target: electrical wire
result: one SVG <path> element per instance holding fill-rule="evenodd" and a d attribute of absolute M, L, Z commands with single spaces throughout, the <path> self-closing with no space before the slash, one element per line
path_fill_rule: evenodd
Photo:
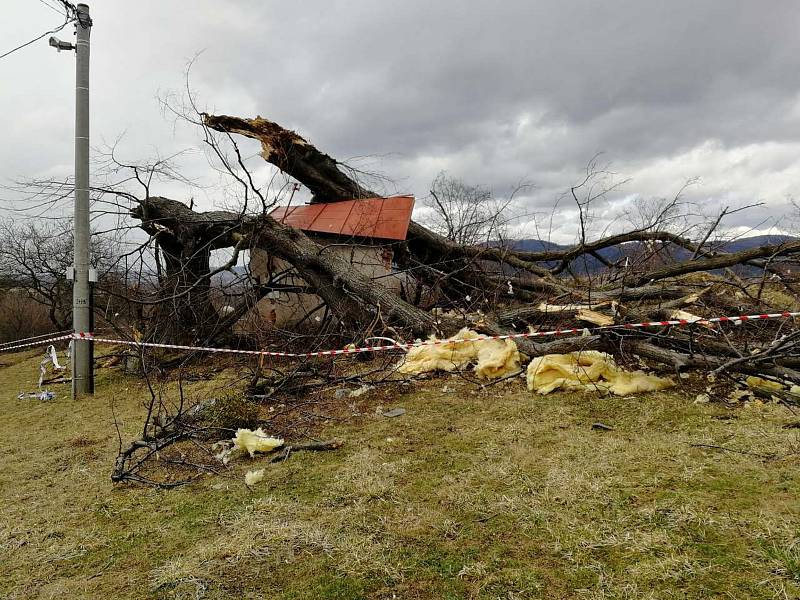
<path fill-rule="evenodd" d="M 37 0 L 41 3 L 52 10 L 56 12 L 60 15 L 62 15 L 62 10 L 54 6 L 45 0 Z M 69 13 L 64 13 L 64 17 L 65 15 Z"/>
<path fill-rule="evenodd" d="M 67 15 L 76 16 L 77 14 L 77 7 L 69 1 L 65 0 L 53 0 L 63 6 L 65 10 Z"/>
<path fill-rule="evenodd" d="M 32 44 L 48 35 L 56 33 L 62 30 L 67 25 L 71 22 L 75 20 L 75 17 L 69 18 L 71 17 L 67 16 L 63 24 L 53 30 L 47 31 L 43 33 L 37 37 L 14 48 L 0 55 L 0 60 Z"/>

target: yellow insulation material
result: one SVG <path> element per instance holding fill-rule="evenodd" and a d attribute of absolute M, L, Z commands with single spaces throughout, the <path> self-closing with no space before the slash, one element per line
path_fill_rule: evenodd
<path fill-rule="evenodd" d="M 462 342 L 458 340 L 473 339 L 481 336 L 465 327 L 452 337 L 445 343 L 428 346 L 417 346 L 409 349 L 404 360 L 398 367 L 398 372 L 402 374 L 419 374 L 436 371 L 443 371 L 452 372 L 463 368 L 476 359 L 477 355 L 477 349 L 476 342 Z M 429 338 L 432 342 L 437 339 L 434 335 Z"/>
<path fill-rule="evenodd" d="M 646 374 L 642 371 L 628 372 L 621 370 L 615 363 L 610 355 L 596 351 L 583 351 L 564 354 L 554 354 L 537 357 L 532 360 L 527 369 L 527 385 L 529 390 L 542 394 L 547 394 L 556 390 L 606 390 L 620 396 L 634 393 L 660 390 L 675 385 L 672 380 Z"/>
<path fill-rule="evenodd" d="M 749 376 L 746 380 L 746 385 L 752 389 L 760 389 L 763 391 L 771 393 L 781 391 L 785 389 L 782 383 L 756 376 Z"/>
<path fill-rule="evenodd" d="M 484 379 L 495 379 L 521 371 L 521 358 L 515 342 L 509 338 L 504 340 L 489 340 L 478 342 L 477 362 L 475 369 L 478 376 Z"/>
<path fill-rule="evenodd" d="M 475 370 L 480 377 L 490 379 L 501 377 L 519 370 L 521 359 L 514 340 L 495 340 L 489 339 L 465 327 L 444 343 L 428 346 L 410 347 L 404 360 L 398 367 L 397 373 L 415 375 L 436 371 L 453 372 L 464 368 L 471 363 L 477 363 Z M 430 340 L 437 340 L 432 335 Z"/>
<path fill-rule="evenodd" d="M 265 469 L 261 469 L 257 470 L 250 470 L 246 472 L 245 477 L 245 482 L 247 486 L 252 486 L 262 481 L 265 475 Z"/>
<path fill-rule="evenodd" d="M 233 439 L 233 448 L 242 451 L 246 451 L 252 458 L 256 452 L 269 452 L 283 445 L 285 440 L 268 436 L 261 427 L 254 431 L 247 429 L 237 429 L 236 435 Z"/>

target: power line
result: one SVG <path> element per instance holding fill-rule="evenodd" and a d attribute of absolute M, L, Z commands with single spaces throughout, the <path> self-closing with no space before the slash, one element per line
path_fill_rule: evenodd
<path fill-rule="evenodd" d="M 60 31 L 68 24 L 74 20 L 74 16 L 72 19 L 67 15 L 64 23 L 58 27 L 54 29 L 43 33 L 35 38 L 16 47 L 0 55 L 0 59 L 2 59 L 17 51 L 22 49 L 32 44 L 46 36 L 52 34 L 56 33 Z"/>
<path fill-rule="evenodd" d="M 56 12 L 60 15 L 62 14 L 62 10 L 54 6 L 45 0 L 37 0 L 41 3 L 52 10 Z M 66 17 L 66 12 L 65 15 Z"/>
<path fill-rule="evenodd" d="M 65 0 L 55 0 L 64 6 L 67 15 L 71 15 L 73 17 L 77 17 L 78 15 L 77 7 L 69 1 Z"/>

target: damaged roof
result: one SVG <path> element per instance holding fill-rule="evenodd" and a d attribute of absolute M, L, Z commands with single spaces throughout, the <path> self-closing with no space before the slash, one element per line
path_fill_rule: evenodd
<path fill-rule="evenodd" d="M 415 200 L 413 196 L 395 196 L 384 198 L 372 198 L 342 201 L 333 203 L 278 207 L 270 212 L 270 216 L 281 222 L 305 231 L 341 235 L 351 237 L 376 238 L 392 240 L 405 240 Z"/>

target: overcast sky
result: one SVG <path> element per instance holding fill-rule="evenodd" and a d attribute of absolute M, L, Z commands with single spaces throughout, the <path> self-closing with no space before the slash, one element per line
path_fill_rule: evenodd
<path fill-rule="evenodd" d="M 90 5 L 95 26 L 92 33 L 92 142 L 97 146 L 125 134 L 117 149 L 131 161 L 200 145 L 198 133 L 163 116 L 156 96 L 182 87 L 187 62 L 201 50 L 192 70 L 191 84 L 204 106 L 221 113 L 266 117 L 296 130 L 336 158 L 375 156 L 370 163 L 396 182 L 386 191 L 426 196 L 432 179 L 443 169 L 469 183 L 486 185 L 502 197 L 522 179 L 536 186 L 523 197 L 527 209 L 543 212 L 579 177 L 586 164 L 598 151 L 628 183 L 612 200 L 613 210 L 625 212 L 631 198 L 672 196 L 688 178 L 701 178 L 688 194 L 709 208 L 763 201 L 769 208 L 736 215 L 730 226 L 756 226 L 762 231 L 787 211 L 789 196 L 800 196 L 800 4 L 795 0 L 748 1 L 507 1 L 503 2 L 251 1 L 106 0 Z M 74 55 L 54 52 L 44 39 L 0 61 L 1 179 L 68 176 L 73 166 Z M 0 53 L 61 23 L 58 14 L 46 5 L 55 0 L 0 0 L 4 16 L 0 23 Z M 565 208 L 555 226 L 555 240 L 566 241 L 574 234 L 575 214 Z M 187 173 L 211 178 L 200 151 L 186 156 Z M 185 198 L 194 193 L 171 185 L 162 192 Z M 72 25 L 57 35 L 72 41 Z M 201 203 L 209 208 L 215 198 L 206 193 Z"/>

